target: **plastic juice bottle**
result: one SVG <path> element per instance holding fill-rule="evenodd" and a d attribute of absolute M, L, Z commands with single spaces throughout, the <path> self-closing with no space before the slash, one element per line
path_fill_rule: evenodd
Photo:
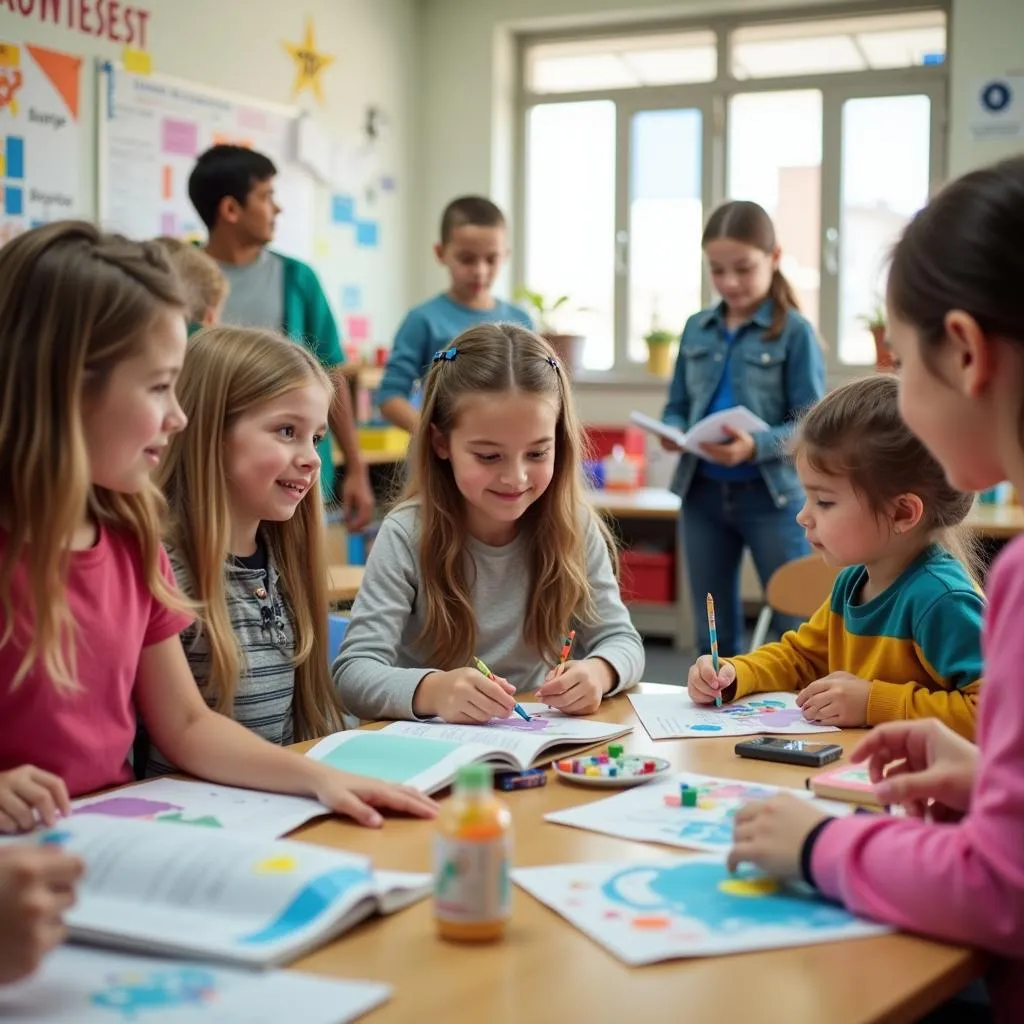
<path fill-rule="evenodd" d="M 503 937 L 510 914 L 511 817 L 507 808 L 493 793 L 493 775 L 489 765 L 470 765 L 460 768 L 456 777 L 453 798 L 444 804 L 438 818 L 435 845 L 435 879 L 434 912 L 439 934 L 444 939 L 467 942 L 492 941 Z"/>

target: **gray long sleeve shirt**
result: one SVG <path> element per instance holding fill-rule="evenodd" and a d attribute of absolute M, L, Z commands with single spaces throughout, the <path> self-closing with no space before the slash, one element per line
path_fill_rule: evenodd
<path fill-rule="evenodd" d="M 423 627 L 426 604 L 419 577 L 419 508 L 414 503 L 395 510 L 384 520 L 373 547 L 344 641 L 331 671 L 347 711 L 364 719 L 390 718 L 413 719 L 413 693 L 426 674 L 455 667 L 429 667 L 416 652 L 415 641 Z M 524 640 L 522 628 L 526 617 L 530 581 L 522 535 L 507 545 L 496 548 L 467 536 L 465 556 L 474 562 L 470 594 L 477 618 L 477 656 L 520 692 L 537 688 L 551 667 Z M 644 666 L 643 645 L 622 602 L 604 539 L 595 520 L 588 523 L 586 542 L 587 566 L 597 619 L 591 625 L 576 623 L 575 659 L 598 656 L 610 664 L 619 678 L 613 693 L 632 687 L 640 680 Z"/>

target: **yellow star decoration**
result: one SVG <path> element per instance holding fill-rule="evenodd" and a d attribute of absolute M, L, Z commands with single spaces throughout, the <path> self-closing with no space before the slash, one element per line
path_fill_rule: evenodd
<path fill-rule="evenodd" d="M 324 103 L 321 79 L 322 72 L 335 60 L 334 56 L 320 52 L 316 47 L 314 28 L 312 19 L 307 19 L 303 41 L 298 44 L 284 42 L 282 45 L 296 63 L 296 78 L 293 87 L 293 98 L 307 88 L 313 92 L 319 103 Z"/>

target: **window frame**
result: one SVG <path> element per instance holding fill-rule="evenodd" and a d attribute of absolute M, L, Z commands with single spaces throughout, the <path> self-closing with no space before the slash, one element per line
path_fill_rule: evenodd
<path fill-rule="evenodd" d="M 826 345 L 826 362 L 830 378 L 839 379 L 862 375 L 869 367 L 839 362 L 838 339 L 827 336 L 838 328 L 838 275 L 825 273 L 829 228 L 838 229 L 841 198 L 842 104 L 849 99 L 876 96 L 926 94 L 932 107 L 929 180 L 933 191 L 946 179 L 951 10 L 948 0 L 904 0 L 896 7 L 865 3 L 657 21 L 520 34 L 516 37 L 514 138 L 513 143 L 513 200 L 514 204 L 512 274 L 520 282 L 525 274 L 527 121 L 530 107 L 593 100 L 612 100 L 616 113 L 615 234 L 608 242 L 615 247 L 614 322 L 614 360 L 611 370 L 581 372 L 580 382 L 666 386 L 628 358 L 630 138 L 632 116 L 644 110 L 699 108 L 703 114 L 702 201 L 707 214 L 725 199 L 728 162 L 728 105 L 732 95 L 814 88 L 822 93 L 823 115 L 821 193 L 821 259 L 820 330 Z M 915 12 L 940 10 L 946 18 L 946 50 L 943 64 L 890 69 L 739 79 L 732 76 L 730 48 L 732 33 L 740 27 Z M 561 93 L 532 93 L 525 86 L 528 48 L 539 43 L 576 40 L 620 39 L 624 36 L 712 30 L 717 40 L 717 76 L 710 82 L 589 90 Z M 706 307 L 713 297 L 706 265 L 701 275 L 701 302 Z"/>

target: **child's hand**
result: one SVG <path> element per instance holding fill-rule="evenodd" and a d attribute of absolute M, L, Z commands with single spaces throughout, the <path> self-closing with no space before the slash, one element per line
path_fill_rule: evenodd
<path fill-rule="evenodd" d="M 47 827 L 56 824 L 58 814 L 68 816 L 71 812 L 69 796 L 64 781 L 59 777 L 30 765 L 25 765 L 0 774 L 0 833 L 30 832 L 38 824 L 37 815 Z"/>
<path fill-rule="evenodd" d="M 966 812 L 969 806 L 978 757 L 978 748 L 935 718 L 886 723 L 876 728 L 853 750 L 851 757 L 854 762 L 867 762 L 877 796 L 887 804 L 901 804 L 910 815 L 917 817 L 928 815 L 937 820 L 947 820 Z"/>
<path fill-rule="evenodd" d="M 616 685 L 615 671 L 602 658 L 589 658 L 581 661 L 569 661 L 550 670 L 536 694 L 537 699 L 566 714 L 575 715 L 591 714 L 599 709 L 603 696 Z"/>
<path fill-rule="evenodd" d="M 462 668 L 451 671 L 433 674 L 423 681 L 430 683 L 430 689 L 435 695 L 436 715 L 447 722 L 455 724 L 483 724 L 494 718 L 506 718 L 512 714 L 515 702 L 515 687 L 502 677 L 489 678 L 474 668 Z"/>
<path fill-rule="evenodd" d="M 773 878 L 784 880 L 799 879 L 801 875 L 801 855 L 806 837 L 817 824 L 829 816 L 809 802 L 786 794 L 781 794 L 767 800 L 750 802 L 739 808 L 734 819 L 733 846 L 728 855 L 727 866 L 732 873 L 744 862 L 754 865 Z"/>
<path fill-rule="evenodd" d="M 384 823 L 376 808 L 385 808 L 423 818 L 433 818 L 437 812 L 437 806 L 434 801 L 411 787 L 384 782 L 337 770 L 326 765 L 322 765 L 315 786 L 315 796 L 325 807 L 338 814 L 350 817 L 361 825 L 376 828 Z"/>
<path fill-rule="evenodd" d="M 670 439 L 665 437 L 659 437 L 661 447 L 664 451 L 674 453 L 681 452 L 684 450 L 682 446 Z"/>
<path fill-rule="evenodd" d="M 704 655 L 688 671 L 688 692 L 691 699 L 698 704 L 710 704 L 736 681 L 735 669 L 729 662 L 720 662 L 718 675 L 716 675 L 711 656 Z"/>
<path fill-rule="evenodd" d="M 810 684 L 798 693 L 795 704 L 802 709 L 804 718 L 808 721 L 823 725 L 847 727 L 861 727 L 867 725 L 867 710 L 870 691 L 870 682 L 846 672 L 834 672 Z"/>
<path fill-rule="evenodd" d="M 37 968 L 43 956 L 63 941 L 66 932 L 61 915 L 75 903 L 75 884 L 83 869 L 82 861 L 53 846 L 14 846 L 0 848 L 0 984 L 13 982 L 29 975 Z"/>

